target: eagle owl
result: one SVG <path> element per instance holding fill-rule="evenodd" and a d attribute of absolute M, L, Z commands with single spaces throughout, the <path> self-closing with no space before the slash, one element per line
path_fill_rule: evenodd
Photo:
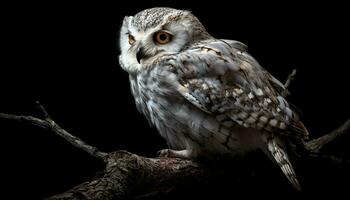
<path fill-rule="evenodd" d="M 163 156 L 193 159 L 198 157 L 225 156 L 239 156 L 256 149 L 261 149 L 275 162 L 279 165 L 281 169 L 290 182 L 299 190 L 300 186 L 287 153 L 288 148 L 292 144 L 302 144 L 308 133 L 303 124 L 287 102 L 283 95 L 286 89 L 283 84 L 262 68 L 254 58 L 248 54 L 246 46 L 240 42 L 232 40 L 216 39 L 209 34 L 201 23 L 191 12 L 169 8 L 152 8 L 141 11 L 134 16 L 128 16 L 124 18 L 120 36 L 120 43 L 121 53 L 119 57 L 120 65 L 129 75 L 131 88 L 138 110 L 144 114 L 150 123 L 155 126 L 161 135 L 172 149 L 161 150 Z"/>

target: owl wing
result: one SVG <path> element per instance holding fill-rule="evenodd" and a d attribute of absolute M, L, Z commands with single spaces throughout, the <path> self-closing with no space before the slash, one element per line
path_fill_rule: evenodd
<path fill-rule="evenodd" d="M 297 138 L 306 138 L 308 133 L 305 128 L 282 95 L 282 93 L 285 89 L 282 83 L 280 82 L 259 65 L 256 60 L 247 53 L 245 45 L 236 41 L 228 40 L 208 40 L 192 47 L 174 57 L 171 62 L 175 68 L 179 78 L 176 86 L 179 93 L 191 103 L 198 108 L 207 113 L 215 115 L 218 120 L 224 123 L 228 120 L 233 122 L 239 126 L 272 132 L 277 132 Z"/>

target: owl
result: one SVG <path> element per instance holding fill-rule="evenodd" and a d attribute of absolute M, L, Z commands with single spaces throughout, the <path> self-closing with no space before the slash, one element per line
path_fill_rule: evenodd
<path fill-rule="evenodd" d="M 134 16 L 128 16 L 124 18 L 120 36 L 120 46 L 121 52 L 119 58 L 120 65 L 129 75 L 131 90 L 135 100 L 137 109 L 145 115 L 150 124 L 156 127 L 160 134 L 167 142 L 170 148 L 159 151 L 162 156 L 190 159 L 195 159 L 201 157 L 209 158 L 218 156 L 231 157 L 241 157 L 254 150 L 262 150 L 274 162 L 279 165 L 282 171 L 295 188 L 300 189 L 299 183 L 288 154 L 292 146 L 303 145 L 308 133 L 297 114 L 288 103 L 283 95 L 286 91 L 284 85 L 263 68 L 259 64 L 247 51 L 247 46 L 238 41 L 215 38 L 209 34 L 199 20 L 189 11 L 166 8 L 152 8 L 141 11 Z"/>

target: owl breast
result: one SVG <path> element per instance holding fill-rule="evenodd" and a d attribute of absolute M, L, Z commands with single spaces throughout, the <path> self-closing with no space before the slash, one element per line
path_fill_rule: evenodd
<path fill-rule="evenodd" d="M 148 120 L 150 124 L 156 127 L 160 134 L 167 142 L 170 147 L 176 149 L 189 149 L 193 151 L 194 156 L 213 154 L 226 154 L 232 156 L 236 154 L 243 154 L 258 147 L 258 140 L 256 130 L 243 129 L 239 127 L 233 127 L 229 128 L 222 126 L 220 122 L 213 116 L 204 112 L 191 104 L 177 92 L 172 83 L 176 81 L 176 77 L 167 67 L 161 67 L 152 69 L 143 72 L 134 77 L 130 76 L 130 81 L 132 90 L 138 110 L 144 114 Z"/>

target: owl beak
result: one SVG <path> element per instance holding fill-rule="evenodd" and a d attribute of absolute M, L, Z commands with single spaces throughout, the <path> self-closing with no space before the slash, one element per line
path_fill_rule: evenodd
<path fill-rule="evenodd" d="M 136 56 L 137 61 L 140 65 L 140 61 L 145 55 L 144 50 L 141 46 L 137 51 Z"/>

